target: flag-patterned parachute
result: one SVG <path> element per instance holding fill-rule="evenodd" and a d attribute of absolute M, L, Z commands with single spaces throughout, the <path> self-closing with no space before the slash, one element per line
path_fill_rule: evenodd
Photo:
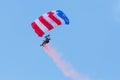
<path fill-rule="evenodd" d="M 58 26 L 62 25 L 63 24 L 69 24 L 69 20 L 65 14 L 60 10 L 55 10 L 57 11 L 51 11 L 44 14 L 39 17 L 37 18 L 39 19 L 37 19 L 31 23 L 32 27 L 35 31 L 38 36 L 41 37 L 47 32 L 53 29 Z"/>

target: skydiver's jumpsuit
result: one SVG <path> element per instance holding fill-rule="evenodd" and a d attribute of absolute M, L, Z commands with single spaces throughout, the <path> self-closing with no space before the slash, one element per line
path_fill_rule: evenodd
<path fill-rule="evenodd" d="M 44 42 L 49 43 L 50 38 L 46 38 L 46 41 Z"/>

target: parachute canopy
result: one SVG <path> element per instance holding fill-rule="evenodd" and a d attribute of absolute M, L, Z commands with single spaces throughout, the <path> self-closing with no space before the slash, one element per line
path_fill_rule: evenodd
<path fill-rule="evenodd" d="M 44 14 L 40 16 L 34 21 L 31 23 L 32 27 L 38 36 L 41 37 L 47 32 L 53 29 L 58 26 L 62 25 L 63 24 L 69 24 L 69 20 L 65 14 L 60 10 L 55 10 L 57 11 L 51 11 Z"/>

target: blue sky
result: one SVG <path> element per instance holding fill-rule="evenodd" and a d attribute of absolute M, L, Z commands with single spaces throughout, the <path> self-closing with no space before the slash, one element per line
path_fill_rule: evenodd
<path fill-rule="evenodd" d="M 91 80 L 120 80 L 120 24 L 120 1 L 118 0 L 67 0 L 63 1 L 39 0 L 23 0 L 25 1 L 19 0 L 0 0 L 0 22 L 1 26 L 0 33 L 1 38 L 0 39 L 0 80 L 70 80 L 69 78 L 65 77 L 58 67 L 55 64 L 49 56 L 45 53 L 43 49 L 39 46 L 42 41 L 42 38 L 39 38 L 34 32 L 30 24 L 34 20 L 40 15 L 48 11 L 53 10 L 60 9 L 64 11 L 70 20 L 70 25 L 63 25 L 59 28 L 52 31 L 50 33 L 52 39 L 50 45 L 54 47 L 62 56 L 62 58 L 66 60 L 74 69 L 82 75 L 87 77 Z"/>

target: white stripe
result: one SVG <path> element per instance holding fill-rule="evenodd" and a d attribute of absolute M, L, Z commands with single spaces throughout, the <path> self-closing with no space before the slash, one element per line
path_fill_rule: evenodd
<path fill-rule="evenodd" d="M 65 21 L 56 14 L 52 15 L 57 18 L 59 20 L 61 20 L 59 21 L 63 24 L 65 24 Z"/>
<path fill-rule="evenodd" d="M 41 23 L 42 22 L 38 20 L 40 19 L 36 19 L 35 22 L 44 33 L 48 32 L 49 30 L 45 27 L 47 26 L 45 26 Z"/>
<path fill-rule="evenodd" d="M 43 16 L 45 20 L 49 23 L 54 27 L 58 26 L 57 23 L 50 18 L 49 19 L 48 14 L 44 14 Z"/>

